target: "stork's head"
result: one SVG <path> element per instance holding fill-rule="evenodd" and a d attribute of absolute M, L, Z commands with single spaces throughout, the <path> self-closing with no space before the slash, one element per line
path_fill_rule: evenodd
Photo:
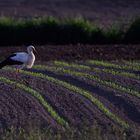
<path fill-rule="evenodd" d="M 27 47 L 27 52 L 30 53 L 34 51 L 36 52 L 35 47 L 31 45 Z"/>

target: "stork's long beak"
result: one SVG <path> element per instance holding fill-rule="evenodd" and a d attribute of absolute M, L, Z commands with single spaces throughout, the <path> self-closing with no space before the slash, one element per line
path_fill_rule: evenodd
<path fill-rule="evenodd" d="M 40 56 L 38 52 L 37 53 L 36 49 L 33 49 L 34 53 L 38 55 L 36 56 Z"/>

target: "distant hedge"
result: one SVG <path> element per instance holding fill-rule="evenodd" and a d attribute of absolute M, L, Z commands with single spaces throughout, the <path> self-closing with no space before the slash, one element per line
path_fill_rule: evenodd
<path fill-rule="evenodd" d="M 108 44 L 113 43 L 111 44 L 118 43 L 140 43 L 140 18 L 137 18 L 129 27 L 125 32 L 123 28 L 122 28 L 118 26 L 110 26 L 110 28 L 106 29 L 104 29 L 82 18 L 75 18 L 62 21 L 54 17 L 33 18 L 29 19 L 24 19 L 20 18 L 18 19 L 6 17 L 1 17 L 0 20 L 0 44 L 1 46 L 6 45 L 17 45 L 36 44 L 40 45 L 47 44 L 75 44 L 79 43 L 86 44 Z"/>
<path fill-rule="evenodd" d="M 139 44 L 140 42 L 140 17 L 137 17 L 130 25 L 126 33 L 125 34 L 124 38 L 124 42 L 127 43 Z"/>

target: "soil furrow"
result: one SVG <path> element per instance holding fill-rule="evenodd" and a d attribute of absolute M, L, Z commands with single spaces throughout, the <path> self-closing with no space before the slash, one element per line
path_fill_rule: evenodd
<path fill-rule="evenodd" d="M 46 70 L 46 71 L 35 70 L 37 71 L 35 72 L 41 72 L 50 76 L 57 78 L 61 80 L 63 80 L 69 83 L 85 90 L 89 91 L 93 93 L 95 93 L 101 97 L 102 97 L 109 101 L 109 103 L 108 105 L 106 104 L 108 108 L 110 108 L 110 104 L 112 104 L 116 107 L 118 108 L 117 111 L 116 110 L 116 108 L 114 108 L 115 110 L 112 109 L 112 111 L 115 111 L 117 112 L 118 115 L 118 112 L 120 116 L 125 117 L 126 121 L 127 119 L 131 122 L 132 121 L 136 123 L 137 124 L 139 124 L 140 123 L 139 116 L 140 118 L 140 113 L 137 109 L 134 104 L 130 103 L 120 96 L 116 96 L 115 92 L 117 91 L 111 91 L 104 89 L 101 88 L 97 86 L 93 86 L 93 83 L 92 85 L 85 82 L 85 81 L 77 79 L 77 78 L 71 76 L 59 74 L 52 72 Z M 97 83 L 94 84 L 97 85 Z M 132 112 L 133 110 L 133 114 Z M 104 102 L 105 104 L 105 101 Z M 121 111 L 122 110 L 124 111 Z"/>
<path fill-rule="evenodd" d="M 110 74 L 102 72 L 99 73 L 95 72 L 90 72 L 89 74 L 100 77 L 102 80 L 111 81 L 115 83 L 125 87 L 129 87 L 129 88 L 134 90 L 138 92 L 140 92 L 140 81 L 138 80 L 134 80 L 136 79 L 129 78 L 118 76 L 117 76 Z"/>
<path fill-rule="evenodd" d="M 30 76 L 22 76 L 21 74 L 21 78 L 25 81 L 27 81 L 29 82 L 31 87 L 34 86 L 37 91 L 41 91 L 41 93 L 45 98 L 49 104 L 53 106 L 58 113 L 69 122 L 70 122 L 71 126 L 78 127 L 78 128 L 83 127 L 90 125 L 92 125 L 95 120 L 96 120 L 101 124 L 109 124 L 114 123 L 106 117 L 102 112 L 87 99 L 73 92 L 68 90 L 63 87 L 57 86 L 57 85 L 52 83 L 45 80 L 43 80 Z"/>
<path fill-rule="evenodd" d="M 87 66 L 89 66 L 94 69 L 95 68 L 105 69 L 118 71 L 123 72 L 128 72 L 136 74 L 140 74 L 139 71 L 140 70 L 133 70 L 129 69 L 117 68 L 104 66 L 97 65 L 91 64 L 93 65 L 89 64 L 84 64 Z"/>
<path fill-rule="evenodd" d="M 128 102 L 133 102 L 136 106 L 138 110 L 140 110 L 138 106 L 139 106 L 139 101 L 138 96 L 137 98 L 138 94 L 138 93 L 137 91 L 137 96 L 135 97 L 132 98 L 131 96 L 132 96 L 129 91 L 133 89 L 129 89 L 131 88 L 127 86 L 127 84 L 126 84 L 125 91 L 122 91 L 123 85 L 119 84 L 118 84 L 115 82 L 118 86 L 116 88 L 113 87 L 114 79 L 111 80 L 113 81 L 111 85 L 109 84 L 107 85 L 109 86 L 107 86 L 103 84 L 102 83 L 104 82 L 101 82 L 101 85 L 100 82 L 99 77 L 97 81 L 96 78 L 92 77 L 90 78 L 89 76 L 89 78 L 84 74 L 89 74 L 87 75 L 92 76 L 92 74 L 96 77 L 101 75 L 102 78 L 102 74 L 101 71 L 95 72 L 85 71 L 87 72 L 82 72 L 82 70 L 79 71 L 79 70 L 73 68 L 72 70 L 71 66 L 69 70 L 68 67 L 63 68 L 61 67 L 50 67 L 46 66 L 48 67 L 43 66 L 43 68 L 48 70 L 56 72 L 61 74 L 64 73 L 70 75 L 74 77 L 76 76 L 77 77 L 81 80 L 83 81 L 83 80 L 87 82 L 92 85 L 96 85 L 101 87 L 99 88 L 102 88 L 110 91 L 110 90 L 116 93 L 116 96 L 121 96 L 125 98 L 129 99 Z M 128 80 L 130 79 L 130 84 L 134 82 L 138 83 L 137 84 L 137 88 L 139 86 L 138 82 L 140 81 L 134 79 L 128 78 L 124 78 Z M 110 75 L 111 74 L 105 73 L 106 77 L 108 78 Z M 37 67 L 37 69 L 42 70 L 43 70 L 42 67 Z M 81 79 L 79 75 L 83 76 L 81 77 Z M 107 82 L 108 82 L 108 80 L 104 80 Z M 83 78 L 83 77 L 87 77 L 88 78 Z M 110 80 L 109 80 L 110 82 L 112 81 Z M 128 92 L 127 94 L 127 89 L 128 91 Z M 135 92 L 135 90 L 132 91 Z M 128 87 L 128 89 L 127 88 L 126 87 Z M 118 90 L 117 88 L 118 87 Z M 121 93 L 122 92 L 124 93 Z"/>
<path fill-rule="evenodd" d="M 12 112 L 13 116 L 15 116 L 16 123 L 15 121 L 14 125 L 15 127 L 19 126 L 24 127 L 28 129 L 30 127 L 34 127 L 47 128 L 48 126 L 54 128 L 59 127 L 58 123 L 54 120 L 46 110 L 39 102 L 39 101 L 32 96 L 26 92 L 18 88 L 16 88 L 16 90 L 14 85 L 10 85 L 4 84 L 4 86 L 5 87 L 1 88 L 1 92 L 4 93 L 0 95 L 1 97 L 1 101 L 6 102 L 5 104 L 7 104 L 7 107 L 6 107 L 8 111 L 7 113 Z M 10 116 L 6 115 L 5 114 L 5 118 Z M 12 78 L 12 76 L 9 75 L 7 76 Z M 15 109 L 16 111 L 16 112 L 14 111 Z M 13 113 L 15 112 L 16 114 Z M 6 118 L 5 120 L 7 120 Z M 8 90 L 5 90 L 6 89 Z M 12 123 L 12 120 L 11 121 Z"/>

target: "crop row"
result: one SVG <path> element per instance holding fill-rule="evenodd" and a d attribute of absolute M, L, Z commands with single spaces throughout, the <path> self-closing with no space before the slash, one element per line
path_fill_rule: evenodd
<path fill-rule="evenodd" d="M 88 66 L 81 64 L 73 63 L 69 63 L 62 61 L 52 61 L 51 63 L 54 65 L 60 66 L 69 67 L 77 69 L 87 70 L 91 70 L 92 69 Z M 43 65 L 40 66 L 43 67 Z"/>
<path fill-rule="evenodd" d="M 125 64 L 122 65 L 111 63 L 103 61 L 93 60 L 89 60 L 85 63 L 88 64 L 94 65 L 107 67 L 111 68 L 115 68 L 119 69 L 128 70 L 139 71 L 140 70 L 140 66 L 138 65 L 132 66 L 134 65 L 123 65 Z"/>
<path fill-rule="evenodd" d="M 73 68 L 79 70 L 89 71 L 102 72 L 114 75 L 126 77 L 132 78 L 140 80 L 140 76 L 131 72 L 121 71 L 116 70 L 112 69 L 114 66 L 114 68 L 118 68 L 118 64 L 117 66 L 114 64 L 106 62 L 101 61 L 101 64 L 100 61 L 95 61 L 98 62 L 99 62 L 98 65 L 104 66 L 108 66 L 113 67 L 110 69 L 103 67 L 105 68 L 99 68 L 87 66 L 87 64 L 86 63 L 82 64 L 74 63 L 69 63 L 62 61 L 53 61 L 50 63 L 53 63 L 53 67 L 54 65 L 58 67 L 58 66 L 60 67 L 64 66 L 63 67 Z M 36 68 L 40 68 L 40 69 L 42 68 L 43 70 L 43 65 L 39 66 L 40 65 L 37 65 L 33 67 Z M 125 66 L 122 67 L 125 67 L 130 68 L 130 65 L 129 67 Z M 132 63 L 129 63 L 131 64 L 131 68 L 132 66 L 133 68 Z M 125 61 L 128 63 L 130 62 Z M 97 65 L 97 64 L 96 62 L 95 65 Z M 45 65 L 44 69 L 46 67 Z M 136 64 L 138 65 L 137 62 Z"/>
<path fill-rule="evenodd" d="M 88 99 L 95 105 L 103 112 L 104 112 L 104 114 L 114 121 L 117 122 L 117 123 L 125 128 L 128 128 L 129 127 L 128 123 L 127 123 L 120 118 L 116 115 L 111 112 L 110 111 L 109 109 L 105 107 L 103 103 L 98 100 L 98 99 L 93 96 L 93 94 L 87 91 L 77 87 L 68 83 L 64 81 L 60 80 L 57 79 L 41 73 L 32 72 L 26 71 L 22 71 L 23 74 L 37 77 L 43 79 L 47 80 L 54 83 L 64 87 L 70 90 L 75 92 L 76 93 L 81 95 L 87 98 Z M 14 70 L 10 68 L 7 68 L 5 69 L 12 72 Z"/>
<path fill-rule="evenodd" d="M 123 60 L 123 63 L 126 64 L 134 66 L 139 66 L 140 68 L 140 61 L 137 60 L 137 61 L 132 60 L 130 61 Z"/>
<path fill-rule="evenodd" d="M 93 71 L 98 72 L 102 72 L 114 75 L 115 76 L 119 76 L 133 78 L 139 80 L 140 80 L 140 76 L 136 74 L 129 72 L 117 71 L 112 69 L 108 69 L 102 68 L 103 69 L 97 68 L 92 68 Z"/>
<path fill-rule="evenodd" d="M 68 74 L 72 76 L 79 77 L 84 77 L 91 80 L 94 80 L 100 84 L 100 85 L 107 86 L 116 90 L 118 90 L 122 92 L 123 93 L 128 93 L 132 95 L 140 98 L 140 94 L 139 92 L 132 89 L 128 87 L 125 87 L 121 85 L 111 81 L 106 80 L 102 80 L 99 76 L 92 75 L 84 72 L 79 72 L 68 69 L 66 69 L 62 67 L 46 67 L 46 69 L 54 72 L 59 72 L 63 74 L 64 72 L 64 74 Z"/>
<path fill-rule="evenodd" d="M 15 81 L 10 80 L 4 77 L 0 77 L 0 81 L 7 83 L 7 84 L 14 85 L 19 88 L 29 93 L 37 99 L 47 110 L 51 115 L 51 116 L 57 120 L 60 124 L 66 127 L 68 126 L 68 123 L 61 117 L 59 115 L 46 101 L 41 95 L 40 93 L 31 88 L 24 85 L 25 84 L 18 83 Z"/>

